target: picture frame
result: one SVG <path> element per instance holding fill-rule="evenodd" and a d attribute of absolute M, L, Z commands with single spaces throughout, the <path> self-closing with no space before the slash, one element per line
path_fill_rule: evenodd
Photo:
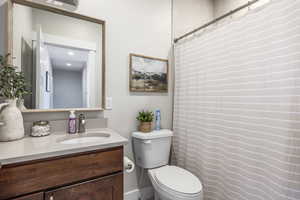
<path fill-rule="evenodd" d="M 131 52 L 130 57 L 129 84 L 129 88 L 130 92 L 152 92 L 167 93 L 168 91 L 169 64 L 167 59 L 156 58 L 137 54 L 132 54 Z"/>

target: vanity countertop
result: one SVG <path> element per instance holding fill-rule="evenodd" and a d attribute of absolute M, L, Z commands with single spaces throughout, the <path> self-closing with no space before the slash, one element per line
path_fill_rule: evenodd
<path fill-rule="evenodd" d="M 74 137 L 74 135 L 70 135 L 62 132 L 52 133 L 51 135 L 44 137 L 26 137 L 20 140 L 9 142 L 0 142 L 0 167 L 5 165 L 18 163 L 22 162 L 35 160 L 42 159 L 59 156 L 95 150 L 110 148 L 124 145 L 128 143 L 127 139 L 121 136 L 113 130 L 105 128 L 106 129 L 99 129 L 87 130 L 87 133 L 82 134 L 82 136 L 91 134 L 96 132 L 109 133 L 111 137 L 106 137 L 101 140 L 90 142 L 74 144 L 63 144 L 59 142 L 70 137 Z"/>

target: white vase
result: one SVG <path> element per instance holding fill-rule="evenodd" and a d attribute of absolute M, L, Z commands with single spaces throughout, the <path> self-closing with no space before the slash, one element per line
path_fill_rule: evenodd
<path fill-rule="evenodd" d="M 16 99 L 12 99 L 10 100 L 6 100 L 5 103 L 0 104 L 0 142 L 4 142 L 11 141 L 23 138 L 25 134 L 24 133 L 24 129 L 22 113 L 21 112 L 17 106 L 17 101 Z"/>

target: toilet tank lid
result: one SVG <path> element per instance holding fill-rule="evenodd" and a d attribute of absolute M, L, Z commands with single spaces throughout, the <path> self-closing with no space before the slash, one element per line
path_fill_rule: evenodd
<path fill-rule="evenodd" d="M 159 130 L 155 130 L 151 132 L 147 133 L 139 132 L 133 132 L 132 137 L 137 138 L 143 140 L 156 139 L 158 138 L 171 137 L 173 136 L 173 132 L 170 130 L 166 129 L 163 129 Z"/>

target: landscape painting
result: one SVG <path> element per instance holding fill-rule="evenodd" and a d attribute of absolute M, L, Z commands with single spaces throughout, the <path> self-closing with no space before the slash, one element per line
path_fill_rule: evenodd
<path fill-rule="evenodd" d="M 168 92 L 168 60 L 164 59 L 156 58 L 134 54 L 130 54 L 130 92 Z"/>

